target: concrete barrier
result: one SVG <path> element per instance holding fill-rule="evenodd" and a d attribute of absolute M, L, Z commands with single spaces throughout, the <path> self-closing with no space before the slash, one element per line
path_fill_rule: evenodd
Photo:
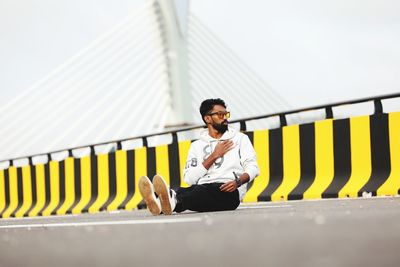
<path fill-rule="evenodd" d="M 400 112 L 335 120 L 329 119 L 307 124 L 286 126 L 278 129 L 246 132 L 255 147 L 261 172 L 250 186 L 244 202 L 331 198 L 358 197 L 367 195 L 378 196 L 399 194 L 400 184 Z M 120 150 L 109 154 L 93 155 L 80 158 L 69 157 L 61 161 L 50 161 L 50 163 L 8 168 L 0 171 L 0 214 L 2 218 L 14 217 L 77 214 L 85 212 L 93 213 L 104 210 L 133 209 L 140 203 L 141 197 L 137 188 L 138 178 L 143 175 L 151 177 L 157 173 L 161 174 L 173 188 L 189 186 L 183 181 L 182 173 L 191 141 L 183 141 L 155 147 L 144 147 L 128 151 Z"/>
<path fill-rule="evenodd" d="M 329 119 L 307 124 L 288 126 L 277 129 L 247 133 L 253 140 L 262 174 L 254 181 L 244 200 L 245 202 L 308 199 L 356 197 L 368 195 L 377 196 L 399 194 L 400 182 L 400 112 L 385 114 L 381 114 L 336 120 Z"/>

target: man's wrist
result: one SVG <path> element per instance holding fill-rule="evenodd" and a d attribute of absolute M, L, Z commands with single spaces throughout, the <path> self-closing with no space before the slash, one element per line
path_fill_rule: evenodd
<path fill-rule="evenodd" d="M 214 162 L 220 157 L 218 156 L 213 152 L 214 153 L 210 153 L 212 154 L 208 157 Z"/>
<path fill-rule="evenodd" d="M 214 153 L 211 153 L 207 159 L 203 162 L 203 166 L 208 170 L 214 163 L 218 158 Z"/>
<path fill-rule="evenodd" d="M 235 180 L 237 187 L 240 187 L 243 183 L 239 176 L 234 172 L 233 172 L 235 179 Z"/>

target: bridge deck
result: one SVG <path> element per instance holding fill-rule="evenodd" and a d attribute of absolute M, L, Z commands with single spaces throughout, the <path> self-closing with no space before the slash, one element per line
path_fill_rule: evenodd
<path fill-rule="evenodd" d="M 312 266 L 399 266 L 400 258 L 398 245 L 400 240 L 400 198 L 369 198 L 367 199 L 339 199 L 308 201 L 274 202 L 241 205 L 238 210 L 229 212 L 201 213 L 186 212 L 180 215 L 152 217 L 145 210 L 125 211 L 107 213 L 15 219 L 0 219 L 0 266 L 71 266 L 75 265 L 90 266 L 246 266 L 276 266 L 281 265 Z"/>

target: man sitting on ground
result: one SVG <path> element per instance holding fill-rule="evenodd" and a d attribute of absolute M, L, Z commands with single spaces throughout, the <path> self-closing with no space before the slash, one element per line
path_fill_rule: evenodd
<path fill-rule="evenodd" d="M 148 177 L 142 176 L 139 181 L 139 190 L 150 212 L 154 215 L 164 214 L 169 216 L 174 211 L 179 213 L 188 210 L 202 212 L 212 211 L 235 210 L 239 205 L 247 190 L 247 183 L 259 175 L 259 170 L 254 149 L 247 135 L 228 127 L 228 119 L 230 115 L 223 100 L 219 99 L 207 99 L 201 103 L 200 112 L 203 120 L 207 126 L 207 130 L 202 133 L 199 140 L 192 143 L 188 153 L 188 157 L 184 171 L 184 181 L 192 186 L 185 188 L 179 188 L 176 192 L 170 188 L 160 175 L 155 175 L 152 183 Z"/>

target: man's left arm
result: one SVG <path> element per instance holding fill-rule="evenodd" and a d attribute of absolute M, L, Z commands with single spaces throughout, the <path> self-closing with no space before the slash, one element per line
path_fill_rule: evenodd
<path fill-rule="evenodd" d="M 249 139 L 247 135 L 243 135 L 239 150 L 240 148 L 241 163 L 244 169 L 243 174 L 234 181 L 227 182 L 220 187 L 221 191 L 226 192 L 232 192 L 242 185 L 253 180 L 253 179 L 259 175 L 259 167 L 258 167 L 256 154 L 252 144 Z"/>

